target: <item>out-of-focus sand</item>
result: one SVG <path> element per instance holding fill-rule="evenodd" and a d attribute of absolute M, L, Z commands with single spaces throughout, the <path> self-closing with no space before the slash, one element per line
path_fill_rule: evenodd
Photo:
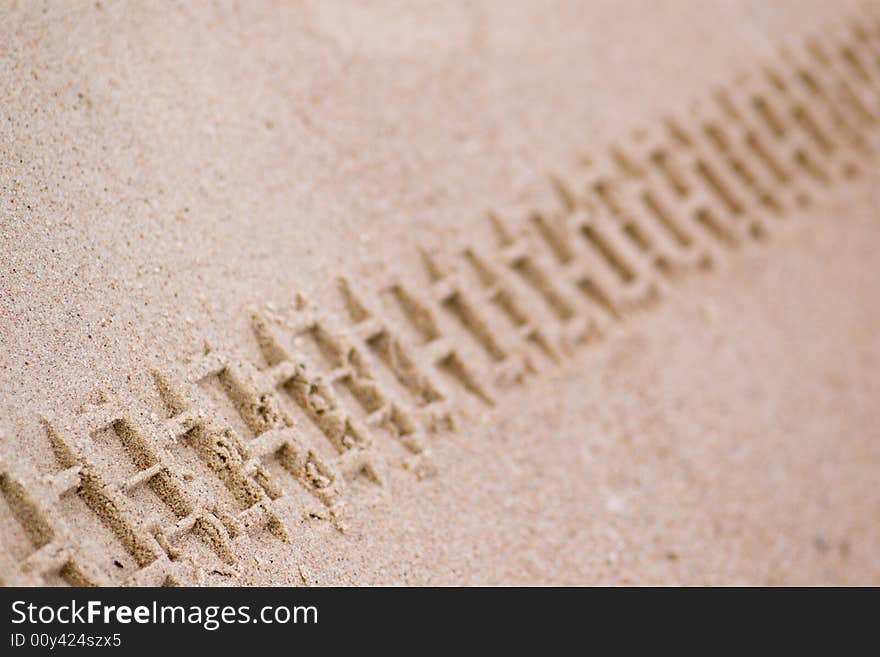
<path fill-rule="evenodd" d="M 38 479 L 58 471 L 40 416 L 73 414 L 103 389 L 120 398 L 158 403 L 152 373 L 200 352 L 205 340 L 251 353 L 249 307 L 286 307 L 299 291 L 319 303 L 342 273 L 366 287 L 381 285 L 391 269 L 410 267 L 419 246 L 483 241 L 487 208 L 537 202 L 548 174 L 727 81 L 797 36 L 815 31 L 861 3 L 749 2 L 368 3 L 232 4 L 2 3 L 0 42 L 0 457 Z M 430 446 L 434 474 L 421 480 L 405 469 L 389 466 L 382 490 L 365 490 L 345 500 L 344 529 L 290 517 L 287 543 L 259 534 L 239 544 L 238 564 L 225 570 L 206 568 L 201 581 L 218 584 L 697 583 L 880 583 L 880 215 L 876 169 L 791 219 L 792 226 L 777 238 L 735 254 L 721 270 L 686 278 L 659 305 L 630 319 L 619 331 L 505 394 L 492 409 L 464 408 L 456 426 Z M 1 501 L 0 541 L 17 557 L 29 551 Z"/>

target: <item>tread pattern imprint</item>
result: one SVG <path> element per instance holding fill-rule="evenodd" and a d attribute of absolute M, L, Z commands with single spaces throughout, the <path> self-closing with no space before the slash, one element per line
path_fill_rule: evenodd
<path fill-rule="evenodd" d="M 526 385 L 541 369 L 602 336 L 632 315 L 662 299 L 667 289 L 687 273 L 712 270 L 737 251 L 767 239 L 828 189 L 858 177 L 876 163 L 880 114 L 880 17 L 875 9 L 780 51 L 777 57 L 706 96 L 682 116 L 664 116 L 572 170 L 550 175 L 544 205 L 490 213 L 495 245 L 472 244 L 447 257 L 427 250 L 421 255 L 430 285 L 416 288 L 405 271 L 381 288 L 367 290 L 344 278 L 338 281 L 337 312 L 326 313 L 299 297 L 296 321 L 286 321 L 268 311 L 253 312 L 251 327 L 263 357 L 257 362 L 237 356 L 234 350 L 208 347 L 200 356 L 153 375 L 161 406 L 136 416 L 109 393 L 71 416 L 40 418 L 58 466 L 50 477 L 35 476 L 19 463 L 0 462 L 0 571 L 2 583 L 30 585 L 170 585 L 202 583 L 204 574 L 197 562 L 234 574 L 242 541 L 293 541 L 297 532 L 283 518 L 319 519 L 343 530 L 343 503 L 350 497 L 382 490 L 391 445 L 413 477 L 433 474 L 429 446 L 445 431 L 453 430 L 463 408 L 491 406 L 511 386 Z"/>

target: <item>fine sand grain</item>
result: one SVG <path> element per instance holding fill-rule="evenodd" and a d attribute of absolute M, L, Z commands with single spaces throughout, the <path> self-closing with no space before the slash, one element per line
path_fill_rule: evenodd
<path fill-rule="evenodd" d="M 283 3 L 0 2 L 0 582 L 7 584 L 757 584 L 880 583 L 880 114 L 880 9 L 875 1 L 678 2 Z"/>

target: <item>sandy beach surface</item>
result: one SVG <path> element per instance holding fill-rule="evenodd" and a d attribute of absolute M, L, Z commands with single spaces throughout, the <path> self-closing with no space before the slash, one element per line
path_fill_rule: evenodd
<path fill-rule="evenodd" d="M 0 2 L 0 582 L 7 584 L 253 585 L 506 584 L 880 584 L 880 4 L 854 1 L 483 2 L 121 3 Z"/>

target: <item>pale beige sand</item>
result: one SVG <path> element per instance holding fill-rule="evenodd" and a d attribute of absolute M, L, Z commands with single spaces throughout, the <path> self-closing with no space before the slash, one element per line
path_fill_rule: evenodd
<path fill-rule="evenodd" d="M 880 281 L 876 121 L 880 115 L 880 25 L 876 3 L 779 2 L 336 4 L 132 7 L 114 4 L 5 4 L 1 21 L 0 304 L 0 581 L 11 583 L 377 584 L 381 583 L 876 583 L 880 580 Z M 638 150 L 637 128 L 655 139 L 669 113 L 702 145 L 666 144 L 676 158 L 702 151 L 736 185 L 735 169 L 701 134 L 705 121 L 746 134 L 712 99 L 719 88 L 749 108 L 756 87 L 777 107 L 807 107 L 785 115 L 780 147 L 793 182 L 780 182 L 754 152 L 741 147 L 742 160 L 760 181 L 736 188 L 746 213 L 734 213 L 705 185 L 673 203 L 694 243 L 682 247 L 667 235 L 638 255 L 638 238 L 621 250 L 633 268 L 631 284 L 596 274 L 624 317 L 620 322 L 568 286 L 570 271 L 527 217 L 538 210 L 555 222 L 597 214 L 617 224 L 584 183 L 606 180 L 583 160 L 608 161 L 608 144 Z M 411 327 L 391 284 L 417 295 L 430 291 L 419 249 L 450 257 L 465 273 L 461 250 L 499 251 L 489 209 L 517 236 L 529 224 L 526 248 L 551 281 L 537 294 L 532 258 L 491 256 L 506 271 L 531 326 L 552 343 L 556 364 L 509 325 L 473 272 L 444 297 L 445 278 L 429 292 L 447 301 L 414 313 Z M 318 402 L 314 423 L 296 401 L 327 379 L 311 374 L 323 355 L 293 333 L 302 314 L 300 295 L 320 314 L 331 352 L 347 330 L 366 375 L 383 397 L 372 416 L 338 384 Z M 802 85 L 782 93 L 761 76 L 763 66 L 793 72 L 778 48 L 786 45 L 831 85 L 845 125 Z M 811 34 L 826 44 L 853 43 L 866 77 L 836 52 L 831 73 L 802 49 Z M 340 275 L 354 282 L 362 298 L 381 297 L 370 320 L 350 316 L 337 290 Z M 381 361 L 388 334 L 402 339 L 388 361 L 399 366 L 404 352 L 423 377 L 408 390 Z M 634 154 L 651 178 L 623 181 L 637 190 L 662 188 L 661 164 Z M 718 240 L 688 213 L 702 207 L 700 193 L 726 231 Z M 561 245 L 582 245 L 587 269 L 601 261 L 580 234 L 566 233 Z M 548 182 L 553 174 L 576 195 L 573 212 Z M 805 125 L 817 118 L 836 145 L 828 150 Z M 786 207 L 779 219 L 764 206 L 759 186 Z M 194 399 L 187 404 L 156 384 L 153 372 Z M 591 319 L 604 337 L 573 346 Z M 426 379 L 444 400 L 415 400 Z M 455 321 L 463 306 L 480 316 L 463 327 Z M 771 235 L 756 241 L 748 230 L 753 218 Z M 548 302 L 547 287 L 565 288 L 566 299 Z M 851 18 L 866 31 L 863 41 L 848 32 Z M 273 330 L 286 354 L 267 348 Z M 464 365 L 466 384 L 446 374 Z M 776 143 L 765 121 L 762 144 Z M 662 233 L 642 207 L 639 217 Z M 344 415 L 354 428 L 336 431 Z"/>

